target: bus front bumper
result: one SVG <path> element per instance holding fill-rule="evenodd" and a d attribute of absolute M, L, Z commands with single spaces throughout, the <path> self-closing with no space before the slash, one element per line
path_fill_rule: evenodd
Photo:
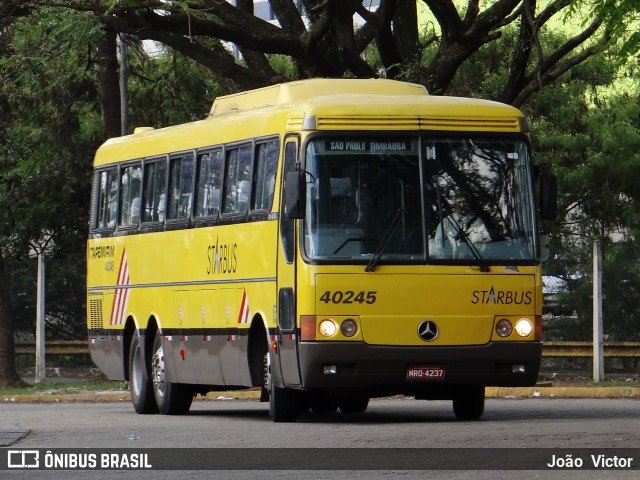
<path fill-rule="evenodd" d="M 532 386 L 536 383 L 540 367 L 542 342 L 495 342 L 484 345 L 433 347 L 381 346 L 347 342 L 300 342 L 300 368 L 303 388 L 344 389 L 368 390 L 371 397 L 391 394 L 422 395 L 428 392 L 447 391 L 447 386 L 473 385 L 480 386 Z M 443 368 L 443 376 L 439 378 L 416 378 L 409 373 L 416 367 L 425 368 L 432 367 Z"/>

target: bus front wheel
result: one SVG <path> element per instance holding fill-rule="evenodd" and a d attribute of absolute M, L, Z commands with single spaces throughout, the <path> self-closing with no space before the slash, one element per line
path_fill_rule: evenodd
<path fill-rule="evenodd" d="M 273 376 L 271 370 L 274 366 L 271 362 L 271 352 L 265 356 L 267 362 L 266 369 L 266 382 L 269 395 L 269 412 L 270 416 L 274 422 L 294 422 L 297 418 L 299 411 L 298 392 L 291 389 L 277 387 L 273 385 Z"/>
<path fill-rule="evenodd" d="M 129 373 L 129 385 L 131 398 L 135 411 L 140 414 L 153 414 L 159 412 L 155 400 L 152 383 L 147 372 L 146 363 L 141 346 L 141 340 L 138 333 L 134 333 L 130 344 L 128 365 Z"/>
<path fill-rule="evenodd" d="M 484 412 L 485 396 L 485 388 L 476 386 L 468 386 L 461 389 L 453 399 L 453 410 L 455 415 L 458 420 L 476 420 L 480 419 Z"/>
<path fill-rule="evenodd" d="M 187 385 L 168 382 L 166 378 L 166 367 L 164 350 L 162 344 L 160 331 L 156 331 L 153 344 L 151 364 L 151 374 L 155 399 L 160 413 L 167 415 L 179 415 L 187 413 L 189 411 L 193 398 L 193 390 Z"/>

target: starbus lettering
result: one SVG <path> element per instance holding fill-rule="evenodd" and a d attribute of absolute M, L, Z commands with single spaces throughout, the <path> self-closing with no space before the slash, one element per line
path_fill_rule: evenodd
<path fill-rule="evenodd" d="M 471 304 L 488 304 L 492 303 L 497 304 L 509 305 L 513 304 L 518 305 L 529 305 L 532 301 L 532 293 L 524 291 L 497 290 L 492 286 L 490 290 L 476 290 L 472 292 Z"/>
<path fill-rule="evenodd" d="M 219 242 L 218 238 L 215 245 L 209 245 L 207 251 L 207 275 L 218 274 L 222 274 L 235 273 L 237 269 L 237 243 L 228 244 Z"/>

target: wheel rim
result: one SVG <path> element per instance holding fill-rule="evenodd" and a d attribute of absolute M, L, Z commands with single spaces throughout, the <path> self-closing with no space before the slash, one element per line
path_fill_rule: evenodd
<path fill-rule="evenodd" d="M 164 397 L 166 389 L 165 368 L 164 355 L 161 343 L 155 350 L 152 357 L 152 374 L 154 389 L 156 393 L 160 398 Z"/>
<path fill-rule="evenodd" d="M 272 385 L 271 364 L 271 354 L 269 351 L 266 355 L 265 380 L 265 385 L 271 397 L 272 393 Z"/>
<path fill-rule="evenodd" d="M 131 383 L 134 395 L 138 397 L 141 395 L 141 389 L 144 381 L 143 374 L 143 364 L 140 346 L 136 344 L 133 354 L 133 361 L 131 379 Z"/>

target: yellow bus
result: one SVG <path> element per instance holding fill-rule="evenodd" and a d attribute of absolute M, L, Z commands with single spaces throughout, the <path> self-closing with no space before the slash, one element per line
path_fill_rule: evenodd
<path fill-rule="evenodd" d="M 217 98 L 206 120 L 161 129 L 139 128 L 131 135 L 107 140 L 95 154 L 87 260 L 87 321 L 91 358 L 110 379 L 128 379 L 134 408 L 139 413 L 184 414 L 198 393 L 255 387 L 275 422 L 295 421 L 301 412 L 365 412 L 370 398 L 400 394 L 422 399 L 452 399 L 454 414 L 461 419 L 479 419 L 484 410 L 485 386 L 524 386 L 536 383 L 541 357 L 541 284 L 539 219 L 554 216 L 555 179 L 532 164 L 527 121 L 519 110 L 496 102 L 428 95 L 421 85 L 378 79 L 310 79 Z"/>

